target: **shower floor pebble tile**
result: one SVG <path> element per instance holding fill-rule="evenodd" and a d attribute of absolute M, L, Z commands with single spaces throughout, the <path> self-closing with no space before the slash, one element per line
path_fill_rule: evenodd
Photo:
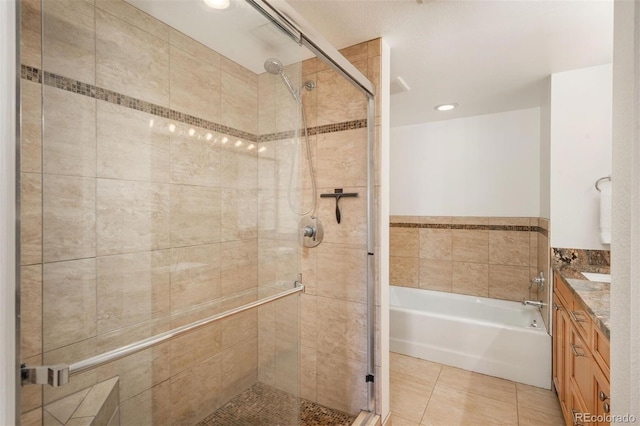
<path fill-rule="evenodd" d="M 499 425 L 512 426 L 563 426 L 564 422 L 556 394 L 551 391 L 431 362 L 391 352 L 390 357 L 391 409 L 391 426 L 451 426 L 464 425 L 495 426 Z"/>
<path fill-rule="evenodd" d="M 306 426 L 350 426 L 356 418 L 306 400 L 297 398 L 287 393 L 262 383 L 256 383 L 255 385 L 235 397 L 230 401 L 200 422 L 196 426 L 291 426 L 295 425 Z"/>

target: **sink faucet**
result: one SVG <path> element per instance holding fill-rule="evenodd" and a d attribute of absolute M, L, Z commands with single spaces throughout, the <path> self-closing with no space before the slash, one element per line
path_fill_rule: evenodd
<path fill-rule="evenodd" d="M 541 302 L 543 301 L 532 301 L 524 299 L 523 298 L 522 304 L 526 306 L 528 305 L 533 306 L 535 306 L 541 309 L 542 307 L 547 305 L 548 304 Z"/>

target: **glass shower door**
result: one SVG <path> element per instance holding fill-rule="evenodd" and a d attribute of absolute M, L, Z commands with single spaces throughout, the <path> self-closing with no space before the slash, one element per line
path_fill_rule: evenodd
<path fill-rule="evenodd" d="M 70 366 L 70 382 L 60 387 L 27 385 L 22 388 L 23 424 L 64 424 L 92 419 L 101 424 L 222 424 L 254 419 L 297 425 L 299 417 L 299 365 L 300 291 L 294 287 L 299 275 L 299 212 L 311 202 L 304 176 L 304 155 L 300 142 L 301 106 L 294 93 L 300 91 L 301 59 L 311 56 L 244 1 L 233 2 L 228 10 L 213 10 L 202 1 L 23 0 L 23 134 L 21 174 L 23 208 L 22 227 L 22 361 L 29 366 L 64 364 Z M 268 73 L 264 63 L 272 57 L 282 63 L 282 73 Z"/>

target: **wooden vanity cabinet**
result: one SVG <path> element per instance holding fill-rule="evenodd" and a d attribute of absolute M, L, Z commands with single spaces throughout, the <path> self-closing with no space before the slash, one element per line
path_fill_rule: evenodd
<path fill-rule="evenodd" d="M 609 425 L 606 421 L 590 423 L 581 420 L 587 415 L 592 416 L 596 419 L 606 420 L 610 407 L 609 392 L 609 341 L 594 323 L 579 300 L 575 298 L 561 278 L 554 276 L 553 310 L 553 383 L 559 398 L 566 426 L 586 424 Z"/>

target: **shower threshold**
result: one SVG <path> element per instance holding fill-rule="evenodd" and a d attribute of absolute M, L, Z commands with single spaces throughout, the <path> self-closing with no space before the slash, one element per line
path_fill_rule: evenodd
<path fill-rule="evenodd" d="M 324 407 L 313 402 L 297 397 L 268 385 L 258 382 L 250 388 L 239 394 L 200 422 L 195 426 L 291 426 L 297 424 L 301 426 L 351 426 L 356 417 Z"/>

